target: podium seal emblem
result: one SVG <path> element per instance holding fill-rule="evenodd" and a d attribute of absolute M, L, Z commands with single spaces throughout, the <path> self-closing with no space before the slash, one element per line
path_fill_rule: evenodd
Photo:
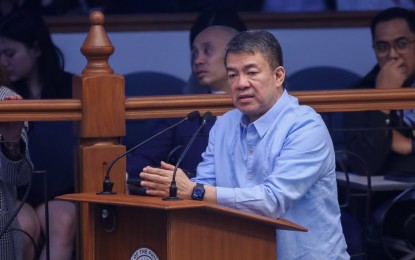
<path fill-rule="evenodd" d="M 148 248 L 147 248 L 143 247 L 145 248 L 140 248 L 134 252 L 130 260 L 159 260 L 158 256 L 155 253 L 155 252 Z"/>

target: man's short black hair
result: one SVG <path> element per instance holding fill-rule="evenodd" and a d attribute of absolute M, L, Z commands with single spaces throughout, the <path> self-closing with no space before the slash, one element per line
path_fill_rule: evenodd
<path fill-rule="evenodd" d="M 406 21 L 411 32 L 415 33 L 415 13 L 412 11 L 403 8 L 397 7 L 393 7 L 384 10 L 378 13 L 373 19 L 371 23 L 371 29 L 372 39 L 374 39 L 375 35 L 375 31 L 376 27 L 379 23 L 396 19 L 402 19 Z"/>

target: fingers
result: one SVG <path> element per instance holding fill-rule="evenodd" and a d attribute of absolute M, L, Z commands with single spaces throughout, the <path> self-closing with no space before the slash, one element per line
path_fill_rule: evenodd
<path fill-rule="evenodd" d="M 167 163 L 163 161 L 161 161 L 161 168 L 165 169 L 166 170 L 174 170 L 175 166 Z"/>
<path fill-rule="evenodd" d="M 4 99 L 7 100 L 22 100 L 23 99 L 20 95 L 16 95 L 14 96 L 5 96 Z"/>
<path fill-rule="evenodd" d="M 147 187 L 147 194 L 154 196 L 168 196 L 172 175 L 172 171 L 159 168 L 156 168 L 148 166 L 143 169 L 144 170 L 140 173 L 140 177 L 144 180 L 140 184 L 145 187 Z"/>

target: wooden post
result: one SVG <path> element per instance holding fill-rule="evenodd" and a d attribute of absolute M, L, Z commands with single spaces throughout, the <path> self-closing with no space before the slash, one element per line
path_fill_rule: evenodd
<path fill-rule="evenodd" d="M 91 12 L 90 17 L 91 28 L 81 48 L 81 52 L 87 58 L 87 64 L 81 75 L 73 77 L 73 96 L 80 99 L 82 104 L 82 119 L 75 129 L 80 141 L 77 158 L 77 164 L 75 168 L 75 184 L 77 192 L 100 192 L 103 188 L 103 183 L 108 166 L 112 160 L 125 151 L 125 146 L 120 144 L 121 137 L 125 135 L 125 85 L 123 76 L 115 75 L 108 63 L 109 58 L 114 49 L 104 29 L 104 15 L 100 12 Z M 126 166 L 125 157 L 116 163 L 111 171 L 110 178 L 114 185 L 113 190 L 118 193 L 125 193 Z M 88 218 L 88 204 L 80 207 L 79 223 L 80 231 L 83 237 L 91 235 L 93 231 Z M 78 253 L 86 259 L 95 259 L 95 253 L 92 246 L 78 236 Z"/>

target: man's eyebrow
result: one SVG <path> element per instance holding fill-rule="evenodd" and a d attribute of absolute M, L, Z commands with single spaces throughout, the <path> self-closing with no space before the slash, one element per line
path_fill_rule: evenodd
<path fill-rule="evenodd" d="M 393 39 L 392 42 L 394 42 L 402 40 L 409 40 L 409 38 L 405 36 L 400 36 L 400 37 Z M 382 40 L 378 40 L 373 43 L 389 43 L 388 41 Z"/>
<path fill-rule="evenodd" d="M 256 64 L 252 63 L 253 64 L 248 64 L 244 65 L 243 69 L 246 70 L 253 68 L 258 68 L 258 66 Z M 226 70 L 236 70 L 236 68 L 235 67 L 227 66 L 226 65 Z"/>
<path fill-rule="evenodd" d="M 248 64 L 244 66 L 244 69 L 257 68 L 259 67 L 255 64 Z"/>

